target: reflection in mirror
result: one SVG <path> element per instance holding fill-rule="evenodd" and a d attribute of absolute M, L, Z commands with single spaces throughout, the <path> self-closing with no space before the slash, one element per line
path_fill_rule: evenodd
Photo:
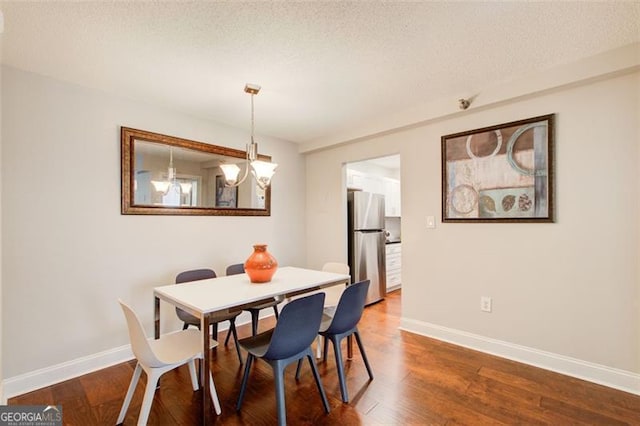
<path fill-rule="evenodd" d="M 254 179 L 248 179 L 237 187 L 227 187 L 220 164 L 242 164 L 245 160 L 246 153 L 242 151 L 122 127 L 123 177 L 123 214 L 258 215 L 270 215 L 270 187 L 263 189 L 259 188 Z M 270 157 L 260 156 L 268 160 Z"/>
<path fill-rule="evenodd" d="M 253 180 L 248 180 L 238 187 L 234 188 L 225 187 L 223 175 L 220 164 L 235 162 L 235 158 L 138 140 L 134 140 L 135 169 L 134 194 L 134 204 L 139 205 L 156 205 L 170 207 L 174 206 L 237 208 L 264 208 L 265 191 L 260 189 Z"/>

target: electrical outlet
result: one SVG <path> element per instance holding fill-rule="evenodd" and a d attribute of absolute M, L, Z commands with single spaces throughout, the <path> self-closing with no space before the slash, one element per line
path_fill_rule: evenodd
<path fill-rule="evenodd" d="M 481 311 L 490 313 L 492 310 L 492 301 L 491 297 L 483 296 L 482 295 L 480 303 L 480 307 Z"/>

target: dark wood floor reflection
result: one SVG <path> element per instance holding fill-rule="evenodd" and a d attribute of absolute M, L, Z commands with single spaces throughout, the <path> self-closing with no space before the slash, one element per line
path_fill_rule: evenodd
<path fill-rule="evenodd" d="M 286 379 L 286 401 L 289 424 L 340 425 L 375 424 L 405 425 L 409 424 L 464 425 L 491 424 L 596 424 L 601 425 L 640 424 L 640 397 L 576 379 L 398 330 L 400 311 L 400 291 L 393 293 L 384 301 L 366 309 L 360 329 L 375 376 L 370 383 L 357 349 L 353 361 L 347 362 L 346 372 L 351 400 L 349 404 L 342 404 L 333 357 L 318 366 L 331 406 L 331 414 L 325 415 L 308 365 L 298 383 L 294 379 L 295 366 L 289 366 Z M 114 425 L 135 365 L 133 361 L 124 363 L 11 399 L 9 404 L 62 404 L 65 425 Z M 276 424 L 275 394 L 270 368 L 264 362 L 257 362 L 250 380 L 242 411 L 236 413 L 235 404 L 242 373 L 232 342 L 228 348 L 217 348 L 213 358 L 212 371 L 222 406 L 222 415 L 214 418 L 214 423 L 263 425 Z M 192 392 L 187 367 L 182 367 L 164 375 L 154 400 L 149 423 L 163 425 L 200 425 L 200 392 Z M 124 424 L 135 425 L 142 400 L 143 387 L 141 378 Z M 244 325 L 239 331 L 241 335 L 248 335 L 250 329 Z M 260 323 L 261 330 L 274 323 L 267 320 Z"/>

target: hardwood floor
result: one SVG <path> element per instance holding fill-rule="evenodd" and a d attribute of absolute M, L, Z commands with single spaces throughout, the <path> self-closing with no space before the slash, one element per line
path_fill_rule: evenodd
<path fill-rule="evenodd" d="M 298 383 L 294 379 L 295 366 L 289 366 L 286 375 L 286 405 L 289 424 L 349 425 L 366 424 L 420 425 L 534 424 L 563 425 L 567 424 L 640 425 L 640 397 L 598 385 L 398 330 L 400 310 L 400 291 L 392 293 L 385 301 L 367 308 L 359 329 L 376 378 L 370 382 L 357 349 L 345 368 L 351 401 L 348 405 L 341 402 L 333 355 L 325 363 L 319 362 L 319 369 L 331 407 L 331 414 L 325 415 L 312 375 L 307 365 Z M 65 425 L 114 425 L 135 365 L 133 361 L 118 365 L 10 399 L 9 404 L 62 404 Z M 227 348 L 221 347 L 214 352 L 212 370 L 222 406 L 222 415 L 214 418 L 214 423 L 226 425 L 244 424 L 263 425 L 276 423 L 275 397 L 271 369 L 262 361 L 255 364 L 241 413 L 236 412 L 235 405 L 242 373 L 232 342 Z M 182 367 L 164 375 L 153 403 L 149 424 L 168 425 L 200 425 L 200 392 L 192 392 L 187 367 Z M 144 379 L 141 379 L 124 423 L 135 425 L 141 405 Z M 241 336 L 250 334 L 249 325 L 238 329 Z M 261 330 L 274 323 L 269 320 L 262 320 Z"/>

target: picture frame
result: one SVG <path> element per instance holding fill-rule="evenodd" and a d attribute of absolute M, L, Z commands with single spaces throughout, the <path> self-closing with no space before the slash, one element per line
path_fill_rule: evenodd
<path fill-rule="evenodd" d="M 475 223 L 490 222 L 554 222 L 554 143 L 555 113 L 493 126 L 441 136 L 442 198 L 442 221 Z"/>
<path fill-rule="evenodd" d="M 226 208 L 237 208 L 238 194 L 238 187 L 227 187 L 225 183 L 224 175 L 216 175 L 216 182 L 215 186 L 216 190 L 215 197 L 215 207 Z"/>

